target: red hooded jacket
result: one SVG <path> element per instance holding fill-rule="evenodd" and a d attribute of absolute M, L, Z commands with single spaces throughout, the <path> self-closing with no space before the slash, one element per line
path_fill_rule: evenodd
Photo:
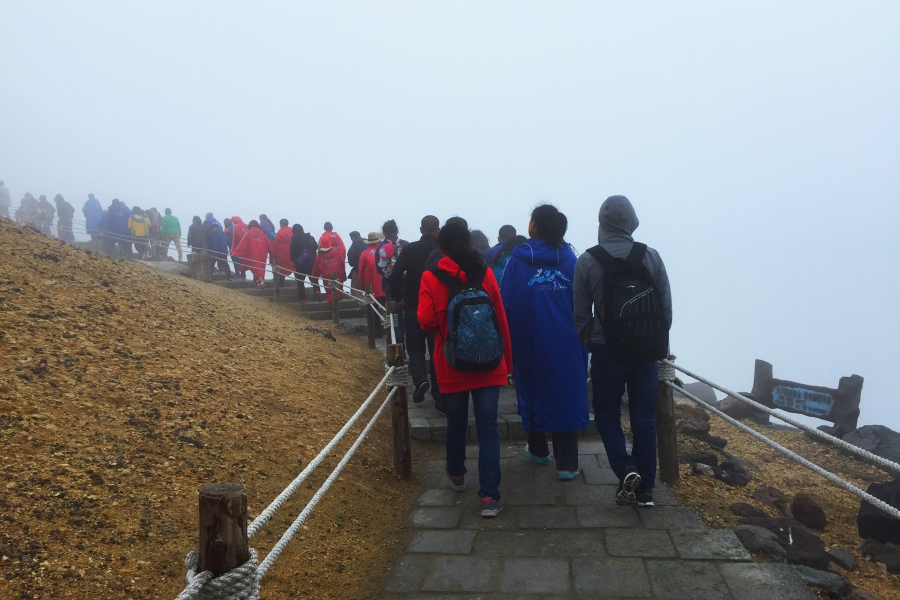
<path fill-rule="evenodd" d="M 290 246 L 293 235 L 292 229 L 286 226 L 280 228 L 272 241 L 274 249 L 273 255 L 277 258 L 279 265 L 278 273 L 286 277 L 292 275 L 294 271 L 294 264 L 290 256 Z"/>
<path fill-rule="evenodd" d="M 492 301 L 496 312 L 499 329 L 505 345 L 504 356 L 499 366 L 491 372 L 462 372 L 451 367 L 445 357 L 443 346 L 448 333 L 448 316 L 449 290 L 430 270 L 424 273 L 421 282 L 417 316 L 422 329 L 435 333 L 435 368 L 441 392 L 452 393 L 466 391 L 494 385 L 508 385 L 507 375 L 512 375 L 512 346 L 505 311 L 498 286 L 492 270 L 488 268 L 482 284 Z M 445 273 L 464 282 L 469 281 L 466 274 L 450 257 L 443 257 L 438 264 L 438 268 Z"/>
<path fill-rule="evenodd" d="M 275 251 L 272 243 L 261 229 L 255 227 L 249 230 L 246 234 L 236 246 L 232 253 L 241 259 L 241 266 L 251 271 L 255 280 L 265 278 L 266 265 L 269 255 L 274 255 Z"/>
<path fill-rule="evenodd" d="M 236 249 L 248 231 L 248 226 L 244 223 L 240 217 L 234 216 L 231 218 L 233 225 L 232 230 L 233 234 L 232 245 L 232 249 Z M 233 250 L 231 254 L 234 254 Z"/>
<path fill-rule="evenodd" d="M 385 297 L 382 284 L 383 278 L 376 270 L 376 245 L 370 245 L 361 253 L 358 264 L 359 278 L 360 284 L 365 291 L 366 284 L 372 284 L 374 297 L 378 299 Z"/>
<path fill-rule="evenodd" d="M 341 261 L 346 261 L 347 251 L 341 237 L 336 232 L 324 232 L 320 238 L 319 243 L 320 249 L 323 245 L 333 247 L 332 251 L 336 251 L 339 256 Z"/>

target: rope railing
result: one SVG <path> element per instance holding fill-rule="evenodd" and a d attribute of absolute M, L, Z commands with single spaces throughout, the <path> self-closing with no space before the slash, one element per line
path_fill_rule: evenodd
<path fill-rule="evenodd" d="M 685 397 L 691 400 L 725 420 L 736 427 L 809 469 L 827 479 L 839 487 L 854 494 L 892 517 L 900 519 L 900 510 L 845 481 L 839 477 L 772 440 L 750 427 L 731 417 L 720 410 L 705 402 L 676 384 L 671 379 L 665 380 L 661 379 L 666 385 Z M 698 380 L 696 376 L 673 364 L 674 368 L 679 370 Z"/>
<path fill-rule="evenodd" d="M 900 464 L 894 462 L 874 454 L 820 430 L 809 426 L 761 404 L 743 395 L 728 389 L 668 360 L 660 361 L 672 368 L 682 372 L 691 377 L 751 406 L 755 409 L 766 413 L 778 419 L 813 435 L 849 452 L 894 471 L 900 473 Z"/>

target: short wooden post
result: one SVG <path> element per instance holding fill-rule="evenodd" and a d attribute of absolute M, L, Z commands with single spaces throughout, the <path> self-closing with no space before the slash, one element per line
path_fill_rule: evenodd
<path fill-rule="evenodd" d="M 227 483 L 207 486 L 199 490 L 199 559 L 198 572 L 209 570 L 217 577 L 247 562 L 250 558 L 247 533 L 247 496 L 245 488 L 242 484 Z"/>
<path fill-rule="evenodd" d="M 272 269 L 274 282 L 274 296 L 276 302 L 280 301 L 280 276 L 279 263 L 277 258 L 273 256 L 272 259 Z"/>
<path fill-rule="evenodd" d="M 340 309 L 339 304 L 340 300 L 339 295 L 339 285 L 337 281 L 337 271 L 330 271 L 330 277 L 331 281 L 327 282 L 331 291 L 331 306 L 333 319 L 333 323 L 337 324 L 340 323 Z"/>
<path fill-rule="evenodd" d="M 393 440 L 393 455 L 395 472 L 404 480 L 411 480 L 411 454 L 408 407 L 407 391 L 405 387 L 398 387 L 391 404 Z M 402 344 L 388 344 L 387 350 L 388 365 L 399 368 L 405 365 L 404 349 Z"/>
<path fill-rule="evenodd" d="M 376 316 L 374 307 L 371 303 L 373 292 L 373 286 L 370 282 L 365 285 L 365 291 L 370 303 L 366 305 L 367 330 L 368 340 L 368 346 L 371 350 L 376 348 L 375 321 Z"/>
<path fill-rule="evenodd" d="M 206 250 L 199 252 L 193 252 L 187 255 L 188 260 L 189 274 L 191 278 L 201 281 L 207 282 L 211 282 L 211 266 L 209 257 Z"/>
<path fill-rule="evenodd" d="M 656 409 L 658 457 L 660 480 L 672 486 L 680 481 L 677 444 L 677 436 L 675 426 L 673 389 L 663 382 L 658 382 L 658 399 Z M 669 360 L 674 360 L 675 356 L 668 356 Z"/>

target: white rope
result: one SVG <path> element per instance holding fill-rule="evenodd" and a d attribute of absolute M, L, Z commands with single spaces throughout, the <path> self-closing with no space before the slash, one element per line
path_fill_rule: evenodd
<path fill-rule="evenodd" d="M 184 590 L 177 596 L 175 600 L 258 600 L 259 595 L 258 557 L 255 550 L 250 547 L 250 557 L 247 562 L 217 577 L 213 577 L 210 571 L 196 573 L 199 558 L 196 552 L 189 552 L 184 563 L 188 570 L 186 576 L 188 584 Z"/>
<path fill-rule="evenodd" d="M 670 366 L 697 380 L 707 384 L 720 391 L 778 419 L 810 433 L 852 453 L 885 467 L 900 474 L 900 464 L 891 461 L 860 448 L 836 437 L 802 423 L 783 414 L 775 411 L 738 393 L 732 391 L 689 371 L 688 370 L 669 361 L 665 360 Z"/>
<path fill-rule="evenodd" d="M 771 440 L 760 433 L 703 401 L 670 381 L 665 381 L 667 385 L 681 394 L 699 404 L 760 441 L 783 453 L 797 462 L 829 480 L 836 485 L 856 495 L 891 516 L 900 519 L 900 510 L 854 486 L 799 455 Z"/>
<path fill-rule="evenodd" d="M 361 444 L 395 394 L 398 388 L 395 386 L 364 429 L 328 478 L 319 489 L 297 518 L 286 531 L 267 556 L 257 570 L 258 578 L 261 579 L 269 569 L 334 482 L 350 459 Z"/>
<path fill-rule="evenodd" d="M 275 512 L 294 494 L 299 487 L 333 449 L 346 433 L 356 422 L 378 393 L 386 384 L 394 371 L 394 366 L 386 372 L 384 377 L 375 389 L 354 414 L 334 437 L 288 486 L 281 492 L 277 498 L 248 525 L 248 538 L 252 538 L 264 524 L 270 521 Z"/>

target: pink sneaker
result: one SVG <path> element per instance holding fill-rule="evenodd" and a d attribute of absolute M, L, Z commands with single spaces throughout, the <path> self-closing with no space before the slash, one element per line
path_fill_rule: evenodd
<path fill-rule="evenodd" d="M 445 471 L 449 480 L 451 484 L 452 489 L 457 492 L 461 492 L 465 490 L 466 486 L 465 477 L 463 476 L 458 476 L 450 475 L 449 472 Z"/>

